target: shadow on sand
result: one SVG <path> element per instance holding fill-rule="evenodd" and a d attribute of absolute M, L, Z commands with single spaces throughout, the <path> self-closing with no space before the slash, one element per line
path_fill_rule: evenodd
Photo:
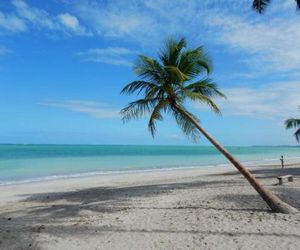
<path fill-rule="evenodd" d="M 77 232 L 90 234 L 97 232 L 148 232 L 142 229 L 137 229 L 127 230 L 120 227 L 82 227 L 81 229 L 60 225 L 60 220 L 67 218 L 77 218 L 82 215 L 82 211 L 96 213 L 99 215 L 106 213 L 112 213 L 134 209 L 160 209 L 164 210 L 185 209 L 210 209 L 218 211 L 222 211 L 269 212 L 265 205 L 258 195 L 232 194 L 219 195 L 211 198 L 231 203 L 236 203 L 240 209 L 232 208 L 230 206 L 222 208 L 207 205 L 191 206 L 157 207 L 159 206 L 138 206 L 133 200 L 139 198 L 144 198 L 158 196 L 162 194 L 171 193 L 175 190 L 200 189 L 204 187 L 221 189 L 225 188 L 229 185 L 236 187 L 249 185 L 243 178 L 233 178 L 232 180 L 204 181 L 199 181 L 151 185 L 144 185 L 124 187 L 101 187 L 82 189 L 74 191 L 65 192 L 45 193 L 34 194 L 26 197 L 23 201 L 25 205 L 30 202 L 30 207 L 22 211 L 16 211 L 12 213 L 0 213 L 0 219 L 1 227 L 0 232 L 3 237 L 0 241 L 0 249 L 39 249 L 35 241 L 37 234 L 42 231 L 52 235 L 59 232 L 63 235 L 73 234 Z M 299 198 L 299 191 L 289 186 L 273 186 L 272 188 L 282 199 L 295 206 L 300 208 Z M 259 169 L 252 172 L 256 175 L 266 178 L 272 178 L 275 176 L 289 173 L 299 177 L 300 169 Z M 232 235 L 232 232 L 210 232 L 200 231 L 160 230 L 151 230 L 151 233 L 180 233 L 203 234 L 215 234 Z M 233 172 L 224 175 L 236 175 L 239 173 Z M 14 231 L 17 237 L 13 238 L 11 232 Z M 255 233 L 249 233 L 249 235 L 255 235 Z M 256 207 L 252 207 L 254 203 Z M 258 208 L 256 204 L 260 204 Z M 259 235 L 263 235 L 262 231 Z"/>
<path fill-rule="evenodd" d="M 258 178 L 276 178 L 277 176 L 288 175 L 292 175 L 296 177 L 299 177 L 300 175 L 300 168 L 293 168 L 287 167 L 283 168 L 279 167 L 276 168 L 272 167 L 268 167 L 264 166 L 260 169 L 255 169 L 251 170 L 251 168 L 248 168 L 251 172 L 253 174 Z M 218 175 L 223 176 L 236 176 L 241 174 L 237 171 L 231 171 L 233 172 L 229 172 L 220 174 L 214 174 L 214 176 Z"/>

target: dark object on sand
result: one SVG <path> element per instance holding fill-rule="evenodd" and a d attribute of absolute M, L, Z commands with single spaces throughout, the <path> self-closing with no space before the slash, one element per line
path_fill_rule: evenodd
<path fill-rule="evenodd" d="M 279 181 L 279 185 L 282 185 L 283 184 L 283 180 L 287 179 L 289 183 L 290 182 L 293 182 L 293 176 L 291 175 L 286 175 L 282 176 L 278 176 L 277 178 Z"/>

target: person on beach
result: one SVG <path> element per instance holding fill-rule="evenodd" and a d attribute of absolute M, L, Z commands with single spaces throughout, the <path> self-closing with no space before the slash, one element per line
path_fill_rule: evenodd
<path fill-rule="evenodd" d="M 284 168 L 284 160 L 282 155 L 280 159 L 281 163 L 281 167 Z"/>

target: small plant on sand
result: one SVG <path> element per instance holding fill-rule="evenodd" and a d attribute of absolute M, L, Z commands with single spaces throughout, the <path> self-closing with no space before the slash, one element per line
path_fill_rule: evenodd
<path fill-rule="evenodd" d="M 294 135 L 298 143 L 300 142 L 300 119 L 292 118 L 289 119 L 285 121 L 285 125 L 286 129 L 290 129 L 293 128 L 297 130 L 295 132 Z M 300 106 L 299 109 L 300 111 Z"/>
<path fill-rule="evenodd" d="M 164 49 L 158 54 L 158 60 L 142 55 L 139 56 L 134 68 L 135 71 L 140 80 L 134 81 L 126 85 L 120 93 L 141 95 L 141 98 L 128 104 L 121 112 L 124 123 L 132 119 L 137 119 L 149 115 L 149 119 L 148 128 L 154 137 L 156 130 L 156 122 L 163 120 L 163 113 L 167 113 L 174 117 L 178 125 L 187 136 L 197 140 L 201 134 L 205 136 L 238 170 L 250 183 L 274 212 L 291 213 L 297 212 L 297 210 L 281 200 L 267 189 L 261 185 L 257 179 L 236 159 L 201 126 L 197 117 L 186 109 L 185 105 L 187 101 L 192 101 L 201 103 L 209 106 L 213 112 L 220 113 L 220 110 L 213 100 L 213 98 L 218 97 L 224 98 L 224 95 L 218 90 L 217 86 L 211 79 L 206 76 L 211 72 L 211 66 L 210 62 L 206 56 L 202 47 L 191 49 L 186 48 L 186 40 L 183 38 L 179 40 L 173 39 L 168 40 Z"/>

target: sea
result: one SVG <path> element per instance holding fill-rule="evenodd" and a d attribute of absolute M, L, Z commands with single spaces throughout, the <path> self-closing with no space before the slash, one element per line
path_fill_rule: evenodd
<path fill-rule="evenodd" d="M 48 145 L 0 144 L 0 185 L 4 185 L 67 178 L 74 178 L 86 176 L 121 174 L 135 172 L 162 170 L 168 170 L 176 168 L 190 168 L 213 167 L 228 164 L 228 162 L 214 147 L 206 146 L 158 146 L 136 145 Z M 275 161 L 280 165 L 280 158 L 282 154 L 285 159 L 300 159 L 300 147 L 276 146 L 260 146 L 242 147 L 230 146 L 232 147 L 225 147 L 241 161 L 247 163 Z"/>

